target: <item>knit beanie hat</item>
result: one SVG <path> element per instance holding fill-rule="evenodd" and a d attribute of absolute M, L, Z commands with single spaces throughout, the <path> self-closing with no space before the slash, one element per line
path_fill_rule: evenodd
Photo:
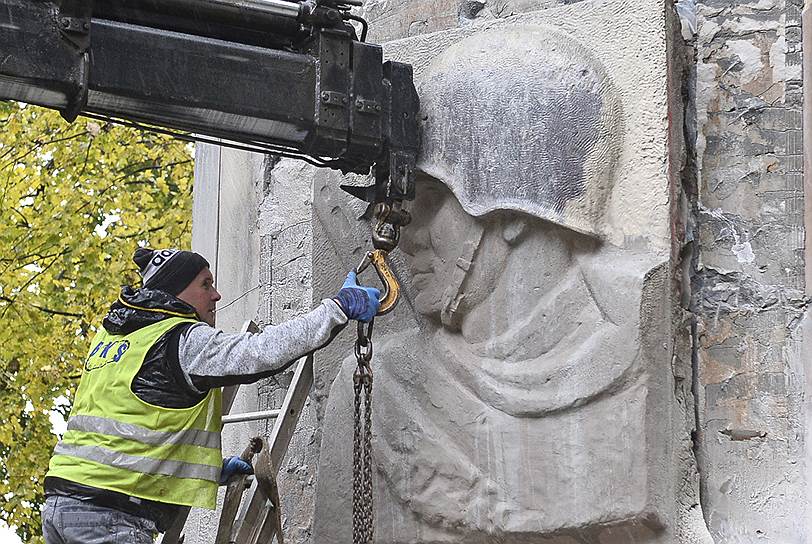
<path fill-rule="evenodd" d="M 194 252 L 171 249 L 154 250 L 147 248 L 137 248 L 133 256 L 133 261 L 139 266 L 139 272 L 142 277 L 144 287 L 163 291 L 175 296 L 182 292 L 203 269 L 209 267 L 207 260 L 200 255 Z"/>

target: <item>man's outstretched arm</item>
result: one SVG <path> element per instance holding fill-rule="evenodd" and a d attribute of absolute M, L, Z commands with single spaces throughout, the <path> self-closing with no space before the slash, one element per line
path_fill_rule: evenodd
<path fill-rule="evenodd" d="M 325 299 L 311 312 L 278 325 L 268 326 L 260 333 L 227 333 L 202 323 L 191 326 L 180 339 L 178 353 L 180 366 L 191 386 L 201 392 L 212 388 L 244 383 L 252 383 L 260 379 L 282 371 L 300 358 L 328 344 L 346 325 L 349 319 L 335 300 Z"/>

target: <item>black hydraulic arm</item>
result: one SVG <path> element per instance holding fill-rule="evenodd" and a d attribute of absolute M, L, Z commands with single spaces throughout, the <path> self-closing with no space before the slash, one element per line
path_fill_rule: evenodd
<path fill-rule="evenodd" d="M 371 203 L 389 207 L 388 222 L 396 228 L 405 215 L 399 212 L 402 201 L 414 198 L 413 171 L 418 144 L 417 121 L 418 101 L 409 64 L 383 62 L 381 47 L 359 40 L 348 8 L 358 0 L 103 0 L 0 0 L 0 99 L 17 100 L 59 110 L 69 122 L 82 113 L 100 115 L 213 137 L 288 156 L 308 158 L 314 163 L 348 172 L 375 173 L 375 185 L 365 190 L 354 189 L 349 192 Z"/>

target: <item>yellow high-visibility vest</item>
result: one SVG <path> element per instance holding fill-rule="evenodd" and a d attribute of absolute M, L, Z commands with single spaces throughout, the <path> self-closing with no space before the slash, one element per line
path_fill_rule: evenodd
<path fill-rule="evenodd" d="M 130 386 L 151 347 L 166 333 L 181 323 L 198 321 L 192 319 L 171 317 L 126 335 L 112 335 L 101 328 L 91 344 L 65 434 L 55 448 L 47 476 L 53 476 L 98 488 L 124 493 L 132 496 L 166 503 L 214 509 L 222 461 L 221 450 L 221 389 L 211 389 L 206 397 L 193 407 L 177 409 L 159 407 L 139 399 L 131 390 Z"/>

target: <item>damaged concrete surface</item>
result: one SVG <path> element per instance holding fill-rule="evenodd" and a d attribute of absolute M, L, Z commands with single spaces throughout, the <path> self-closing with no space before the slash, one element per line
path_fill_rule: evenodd
<path fill-rule="evenodd" d="M 698 416 L 697 451 L 702 482 L 702 504 L 708 525 L 717 542 L 764 542 L 803 543 L 810 539 L 803 473 L 805 421 L 803 406 L 805 379 L 801 350 L 804 339 L 802 326 L 809 302 L 804 293 L 804 246 L 801 114 L 801 0 L 718 1 L 697 1 L 696 72 L 697 153 L 698 165 L 697 239 L 699 251 L 693 283 L 693 310 L 697 318 L 695 363 L 698 381 Z"/>

